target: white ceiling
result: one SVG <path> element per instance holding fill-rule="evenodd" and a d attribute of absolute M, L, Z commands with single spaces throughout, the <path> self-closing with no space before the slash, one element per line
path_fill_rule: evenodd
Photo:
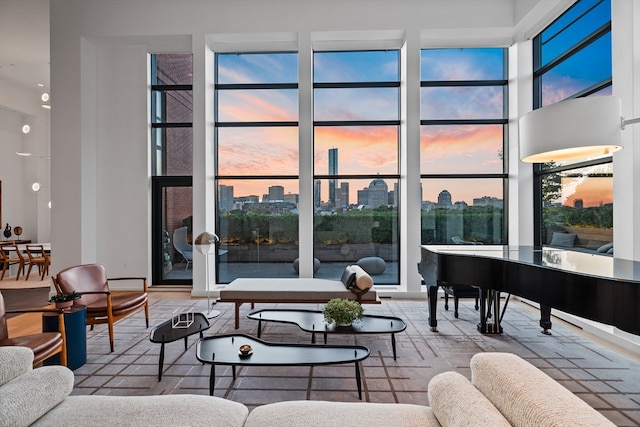
<path fill-rule="evenodd" d="M 17 84 L 36 89 L 38 83 L 45 85 L 45 89 L 49 87 L 50 80 L 49 9 L 49 0 L 0 0 L 0 80 L 5 80 L 12 84 Z"/>
<path fill-rule="evenodd" d="M 0 0 L 0 79 L 10 84 L 16 84 L 35 89 L 37 84 L 42 84 L 48 90 L 50 82 L 50 22 L 49 18 L 50 0 Z M 556 5 L 564 2 L 570 4 L 569 0 L 512 0 L 517 20 L 540 5 L 545 13 L 552 9 L 549 5 Z"/>

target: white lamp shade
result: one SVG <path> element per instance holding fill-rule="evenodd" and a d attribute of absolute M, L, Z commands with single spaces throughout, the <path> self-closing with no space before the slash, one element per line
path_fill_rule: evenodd
<path fill-rule="evenodd" d="M 621 149 L 622 127 L 621 102 L 619 98 L 611 96 L 594 96 L 568 100 L 532 111 L 520 119 L 519 128 L 520 157 L 522 161 L 532 163 L 558 162 L 592 158 L 610 154 Z"/>
<path fill-rule="evenodd" d="M 218 236 L 214 233 L 208 232 L 203 232 L 196 237 L 194 243 L 199 252 L 205 255 L 214 251 L 215 245 L 219 240 Z"/>

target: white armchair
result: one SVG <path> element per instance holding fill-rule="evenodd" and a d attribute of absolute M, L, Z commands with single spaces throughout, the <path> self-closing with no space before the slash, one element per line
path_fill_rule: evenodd
<path fill-rule="evenodd" d="M 175 249 L 179 252 L 185 261 L 186 265 L 185 269 L 186 271 L 193 260 L 193 248 L 191 244 L 187 240 L 187 227 L 186 226 L 175 229 L 173 233 L 173 245 Z"/>

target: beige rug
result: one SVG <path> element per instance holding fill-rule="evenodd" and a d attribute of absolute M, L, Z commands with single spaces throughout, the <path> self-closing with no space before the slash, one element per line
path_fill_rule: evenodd
<path fill-rule="evenodd" d="M 23 278 L 25 277 L 21 275 L 17 281 L 14 276 L 5 276 L 4 280 L 0 280 L 0 290 L 7 289 L 18 289 L 41 288 L 49 288 L 52 284 L 49 276 L 45 276 L 43 280 L 40 280 L 40 276 L 32 273 L 28 281 Z"/>

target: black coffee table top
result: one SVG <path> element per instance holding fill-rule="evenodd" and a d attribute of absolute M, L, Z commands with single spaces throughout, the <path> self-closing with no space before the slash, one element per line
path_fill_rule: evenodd
<path fill-rule="evenodd" d="M 402 319 L 395 317 L 371 315 L 366 315 L 361 319 L 355 322 L 350 326 L 336 326 L 335 323 L 327 324 L 321 311 L 313 310 L 265 309 L 251 312 L 247 317 L 254 320 L 278 322 L 296 324 L 304 331 L 312 333 L 358 334 L 371 333 L 371 334 L 382 333 L 396 333 L 406 330 L 406 324 Z"/>
<path fill-rule="evenodd" d="M 203 331 L 209 329 L 211 325 L 205 315 L 199 312 L 197 313 L 191 313 L 188 315 L 193 315 L 193 322 L 187 327 L 173 327 L 172 325 L 176 316 L 154 327 L 150 333 L 150 341 L 154 343 L 167 343 L 175 341 Z M 178 316 L 184 316 L 187 314 L 183 313 Z"/>
<path fill-rule="evenodd" d="M 242 334 L 225 335 L 206 337 L 199 340 L 196 350 L 196 356 L 199 361 L 207 363 L 225 365 L 260 366 L 279 366 L 284 365 L 307 366 L 350 363 L 361 361 L 369 356 L 370 352 L 368 348 L 363 346 L 335 345 L 321 345 L 286 343 L 269 343 L 251 336 Z M 242 356 L 239 351 L 239 347 L 245 344 L 250 344 L 254 352 L 249 356 Z"/>

